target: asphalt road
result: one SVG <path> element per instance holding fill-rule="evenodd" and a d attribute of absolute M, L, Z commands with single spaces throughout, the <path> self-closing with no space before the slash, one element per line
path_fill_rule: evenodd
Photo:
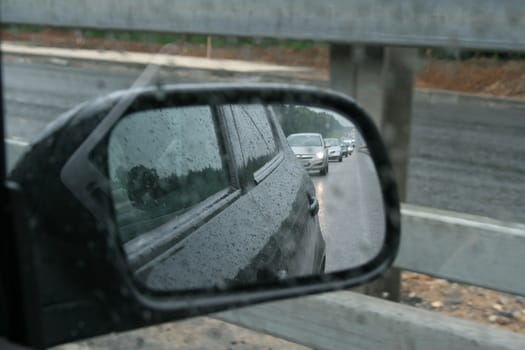
<path fill-rule="evenodd" d="M 458 102 L 453 99 L 427 99 L 417 93 L 414 103 L 407 202 L 524 223 L 525 220 L 525 108 L 496 103 L 488 103 L 481 100 Z M 25 58 L 5 57 L 4 73 L 7 120 L 8 155 L 11 166 L 27 142 L 33 140 L 42 129 L 62 112 L 83 101 L 115 90 L 131 86 L 140 73 L 142 69 L 95 64 L 65 64 L 61 61 L 29 61 Z M 163 81 L 177 83 L 203 81 L 281 81 L 326 85 L 326 82 L 301 80 L 275 76 L 265 77 L 215 72 L 177 70 L 163 76 Z"/>
<path fill-rule="evenodd" d="M 428 100 L 421 94 L 415 98 L 414 107 L 408 185 L 408 202 L 456 211 L 490 217 L 506 221 L 525 222 L 525 103 L 520 106 L 503 102 L 499 103 L 477 99 L 468 99 L 458 102 L 447 97 Z"/>

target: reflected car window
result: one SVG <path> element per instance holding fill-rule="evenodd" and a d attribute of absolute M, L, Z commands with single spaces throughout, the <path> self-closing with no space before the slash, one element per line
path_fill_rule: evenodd
<path fill-rule="evenodd" d="M 278 151 L 270 123 L 266 111 L 262 106 L 252 105 L 238 105 L 231 106 L 238 135 L 244 157 L 245 167 L 249 169 L 252 173 L 261 167 L 275 156 Z"/>
<path fill-rule="evenodd" d="M 339 146 L 340 144 L 338 140 L 336 139 L 325 139 L 325 142 L 327 146 L 331 147 L 335 146 Z"/>
<path fill-rule="evenodd" d="M 220 142 L 211 111 L 208 107 L 189 107 L 148 111 L 131 114 L 121 121 L 111 134 L 109 146 L 109 171 L 118 225 L 124 241 L 130 240 L 138 234 L 167 222 L 213 194 L 228 187 L 228 178 L 221 154 Z"/>

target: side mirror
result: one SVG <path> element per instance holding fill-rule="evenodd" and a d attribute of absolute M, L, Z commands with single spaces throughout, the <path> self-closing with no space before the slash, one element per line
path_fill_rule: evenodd
<path fill-rule="evenodd" d="M 357 286 L 377 277 L 391 265 L 396 255 L 400 238 L 400 213 L 396 187 L 386 151 L 376 128 L 367 113 L 343 94 L 313 88 L 276 85 L 200 85 L 194 86 L 166 86 L 119 92 L 85 105 L 60 120 L 17 164 L 9 178 L 21 188 L 31 224 L 28 228 L 33 243 L 36 291 L 41 302 L 39 311 L 45 347 L 112 331 L 120 331 L 249 304 Z M 329 163 L 318 141 L 320 137 L 342 138 L 351 131 L 367 146 L 359 146 L 351 157 L 342 161 L 342 151 L 328 152 L 328 158 L 335 157 L 340 163 Z"/>

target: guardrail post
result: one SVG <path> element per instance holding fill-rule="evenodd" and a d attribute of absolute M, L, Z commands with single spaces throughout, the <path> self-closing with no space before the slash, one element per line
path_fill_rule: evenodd
<path fill-rule="evenodd" d="M 410 129 L 413 87 L 413 66 L 417 54 L 414 49 L 390 48 L 367 46 L 332 44 L 330 50 L 330 79 L 332 88 L 353 96 L 358 103 L 368 111 L 375 122 L 380 128 L 386 144 L 391 156 L 400 194 L 400 201 L 405 200 L 409 151 Z M 366 294 L 383 297 L 393 301 L 399 301 L 400 297 L 401 277 L 400 270 L 393 268 L 380 279 L 356 289 Z"/>
<path fill-rule="evenodd" d="M 358 103 L 366 109 L 371 115 L 377 125 L 381 125 L 382 111 L 383 106 L 382 102 L 383 98 L 382 77 L 384 48 L 378 47 L 338 44 L 332 44 L 330 48 L 330 83 L 332 88 L 354 97 Z"/>
<path fill-rule="evenodd" d="M 418 64 L 417 57 L 417 49 L 398 48 L 394 47 L 387 47 L 385 51 L 384 63 L 382 80 L 383 84 L 383 101 L 381 131 L 389 152 L 397 182 L 401 202 L 406 202 L 406 189 L 408 174 L 409 148 L 410 144 L 413 89 L 414 84 L 413 79 L 414 72 Z"/>

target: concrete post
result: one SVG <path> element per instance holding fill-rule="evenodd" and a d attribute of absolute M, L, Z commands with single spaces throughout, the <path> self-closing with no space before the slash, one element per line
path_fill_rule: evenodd
<path fill-rule="evenodd" d="M 384 49 L 381 47 L 369 47 L 332 44 L 330 50 L 330 82 L 331 88 L 349 95 L 355 98 L 357 102 L 369 112 L 377 125 L 381 125 L 383 103 L 382 73 L 383 67 L 383 55 Z"/>
<path fill-rule="evenodd" d="M 399 188 L 401 201 L 405 200 L 407 174 L 409 154 L 410 129 L 413 87 L 413 69 L 417 55 L 415 49 L 369 47 L 332 44 L 330 51 L 330 72 L 331 88 L 353 96 L 358 103 L 367 110 L 380 129 L 392 159 L 394 171 Z M 367 294 L 386 298 L 393 301 L 400 301 L 401 274 L 399 269 L 392 269 L 379 279 L 355 290 Z"/>
<path fill-rule="evenodd" d="M 381 132 L 390 154 L 391 159 L 396 177 L 401 202 L 406 201 L 406 189 L 408 173 L 408 168 L 411 128 L 411 123 L 412 105 L 414 80 L 413 76 L 417 66 L 417 49 L 397 48 L 392 47 L 385 50 L 385 56 L 383 74 L 383 115 L 381 127 Z"/>

